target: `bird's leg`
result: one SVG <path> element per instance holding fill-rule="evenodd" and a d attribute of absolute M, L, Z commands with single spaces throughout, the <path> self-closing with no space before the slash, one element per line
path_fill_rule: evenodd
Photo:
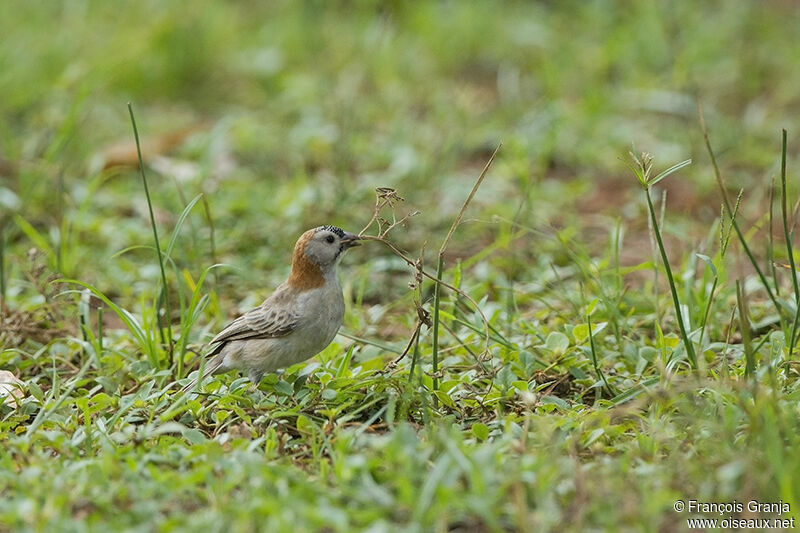
<path fill-rule="evenodd" d="M 263 371 L 251 370 L 248 375 L 251 382 L 251 391 L 257 390 L 264 373 Z"/>

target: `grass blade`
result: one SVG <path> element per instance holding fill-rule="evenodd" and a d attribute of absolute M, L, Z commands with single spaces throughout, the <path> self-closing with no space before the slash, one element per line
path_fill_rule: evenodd
<path fill-rule="evenodd" d="M 477 192 L 503 143 L 500 143 L 490 157 L 453 222 L 448 233 L 443 241 L 438 254 L 437 273 L 436 278 L 441 280 L 443 273 L 444 254 L 451 238 L 461 221 L 464 213 Z M 439 323 L 440 293 L 440 283 L 434 283 L 433 323 L 432 346 L 433 350 L 432 359 L 432 370 L 434 375 L 433 382 L 433 390 L 437 391 L 440 382 L 436 376 L 438 370 L 439 356 L 438 352 L 439 342 Z M 438 405 L 437 395 L 433 394 L 434 406 Z M 487 325 L 487 338 L 488 336 L 488 322 Z M 485 349 L 488 351 L 488 344 Z"/>
<path fill-rule="evenodd" d="M 667 277 L 668 283 L 672 297 L 680 333 L 684 343 L 689 361 L 692 368 L 697 368 L 697 362 L 693 344 L 687 333 L 676 288 L 674 279 L 662 239 L 658 222 L 650 193 L 649 188 L 645 188 L 645 193 L 655 236 Z"/>
<path fill-rule="evenodd" d="M 723 205 L 727 214 L 731 218 L 733 227 L 741 244 L 744 251 L 755 270 L 765 290 L 780 316 L 782 323 L 784 318 L 784 309 L 779 303 L 773 291 L 770 287 L 766 277 L 755 258 L 734 216 L 734 212 L 711 145 L 705 123 L 701 105 L 698 101 L 698 112 L 701 129 L 704 139 L 706 148 L 711 161 L 717 185 L 720 191 L 723 201 Z"/>
<path fill-rule="evenodd" d="M 767 247 L 767 257 L 769 261 L 770 270 L 775 288 L 776 295 L 780 295 L 780 291 L 777 274 L 777 269 L 775 264 L 774 247 L 774 198 L 775 190 L 774 175 L 770 182 L 769 207 L 768 219 L 769 237 Z"/>
<path fill-rule="evenodd" d="M 165 319 L 167 332 L 169 358 L 171 367 L 173 355 L 173 344 L 171 322 L 171 313 L 169 296 L 164 264 L 164 260 L 160 246 L 157 229 L 144 167 L 139 136 L 131 103 L 127 103 L 135 139 L 140 172 L 147 201 L 150 219 L 153 231 L 154 242 L 157 253 L 157 257 L 161 275 L 162 288 L 164 292 L 164 304 L 166 315 Z M 161 316 L 157 309 L 157 317 L 161 323 Z"/>
<path fill-rule="evenodd" d="M 57 268 L 57 253 L 46 237 L 41 233 L 31 224 L 20 215 L 14 215 L 14 221 L 20 229 L 31 241 L 38 248 L 43 252 L 44 252 L 50 264 L 55 271 Z"/>
<path fill-rule="evenodd" d="M 173 230 L 164 256 L 166 259 L 170 258 L 173 249 L 178 237 L 183 224 L 189 213 L 196 203 L 203 197 L 203 193 L 200 193 L 191 201 L 186 205 L 178 219 Z"/>
<path fill-rule="evenodd" d="M 5 222 L 0 219 L 0 317 L 4 310 L 6 300 L 5 259 Z"/>
<path fill-rule="evenodd" d="M 793 253 L 791 230 L 788 221 L 788 198 L 786 180 L 787 130 L 782 129 L 781 177 L 781 202 L 782 222 L 786 247 L 790 270 L 794 295 L 795 311 L 790 332 L 788 351 L 788 359 L 791 360 L 796 340 L 796 335 L 798 323 L 798 318 L 800 318 L 800 288 L 798 285 L 797 275 Z"/>
<path fill-rule="evenodd" d="M 687 166 L 692 163 L 692 159 L 688 159 L 676 164 L 669 168 L 663 171 L 655 177 L 649 180 L 647 184 L 651 187 L 670 175 Z"/>
<path fill-rule="evenodd" d="M 739 317 L 740 332 L 741 332 L 746 361 L 745 374 L 751 377 L 755 375 L 755 353 L 752 345 L 751 336 L 751 328 L 748 316 L 745 300 L 740 282 L 737 278 L 736 283 L 736 294 Z"/>
<path fill-rule="evenodd" d="M 191 329 L 208 303 L 210 298 L 208 294 L 201 296 L 201 290 L 208 274 L 218 267 L 227 266 L 223 264 L 215 264 L 205 269 L 192 289 L 191 299 L 187 309 L 182 315 L 179 353 L 177 361 L 178 365 L 176 379 L 182 379 L 185 365 L 185 357 L 188 350 L 188 340 Z"/>
<path fill-rule="evenodd" d="M 159 368 L 158 358 L 144 327 L 139 322 L 130 312 L 116 304 L 112 301 L 99 290 L 91 284 L 73 279 L 63 278 L 52 281 L 55 283 L 65 283 L 78 285 L 92 292 L 95 296 L 106 304 L 120 319 L 135 337 L 139 344 L 141 349 L 145 352 L 153 368 Z"/>
<path fill-rule="evenodd" d="M 433 383 L 432 387 L 434 391 L 438 390 L 439 384 L 439 380 L 437 376 L 439 365 L 439 324 L 440 296 L 441 292 L 439 283 L 434 283 L 434 289 L 432 339 L 432 363 Z M 437 272 L 436 277 L 442 280 L 444 258 L 442 253 L 438 254 Z M 434 393 L 433 398 L 433 405 L 438 408 L 438 398 Z"/>
<path fill-rule="evenodd" d="M 610 386 L 604 373 L 600 368 L 597 359 L 596 351 L 590 313 L 587 313 L 586 316 L 590 346 L 590 350 L 593 366 L 596 373 L 602 380 L 607 391 L 612 397 L 616 396 L 616 391 Z"/>

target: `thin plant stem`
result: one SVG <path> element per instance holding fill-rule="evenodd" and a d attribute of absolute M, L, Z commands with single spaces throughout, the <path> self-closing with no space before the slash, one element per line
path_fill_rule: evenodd
<path fill-rule="evenodd" d="M 706 328 L 712 304 L 718 283 L 719 279 L 717 275 L 715 275 L 710 292 L 708 298 L 702 320 L 700 337 L 699 337 L 701 345 L 701 352 L 706 330 Z"/>
<path fill-rule="evenodd" d="M 709 155 L 717 184 L 723 200 L 724 207 L 728 215 L 733 221 L 733 227 L 745 253 L 753 266 L 770 299 L 773 303 L 781 318 L 782 324 L 784 317 L 783 308 L 779 303 L 774 293 L 770 287 L 766 277 L 755 258 L 738 224 L 733 217 L 733 209 L 712 148 L 710 142 L 703 115 L 702 108 L 698 100 L 698 112 L 701 129 L 704 139 L 707 151 Z"/>
<path fill-rule="evenodd" d="M 99 349 L 101 353 L 98 353 L 98 358 L 101 354 L 103 349 L 103 337 L 104 333 L 103 328 L 104 324 L 103 323 L 103 308 L 99 307 L 97 311 L 98 335 L 98 343 Z"/>
<path fill-rule="evenodd" d="M 797 275 L 793 253 L 792 239 L 788 221 L 788 198 L 786 180 L 787 130 L 782 129 L 781 179 L 781 200 L 782 220 L 785 240 L 794 294 L 795 312 L 790 332 L 790 337 L 788 357 L 791 360 L 796 340 L 796 336 L 798 321 L 800 314 L 800 288 L 798 285 Z"/>
<path fill-rule="evenodd" d="M 593 335 L 591 318 L 589 314 L 586 315 L 590 345 L 590 351 L 591 353 L 593 366 L 596 372 L 603 382 L 606 389 L 612 397 L 616 395 L 616 391 L 609 384 L 606 377 L 600 368 L 597 360 L 595 344 Z"/>
<path fill-rule="evenodd" d="M 777 269 L 775 265 L 774 248 L 774 196 L 775 190 L 774 175 L 770 182 L 769 207 L 769 237 L 767 247 L 767 255 L 775 289 L 777 295 L 781 294 L 778 282 Z"/>
<path fill-rule="evenodd" d="M 420 268 L 418 271 L 421 275 L 440 285 L 457 293 L 469 302 L 480 316 L 482 321 L 485 344 L 485 348 L 482 355 L 488 354 L 488 348 L 491 337 L 490 332 L 490 326 L 488 320 L 478 304 L 469 294 L 444 281 L 440 278 Z M 410 258 L 396 247 L 393 243 L 383 238 L 369 235 L 363 235 L 361 239 L 378 241 L 390 248 L 396 255 L 402 259 L 409 265 L 416 268 L 416 262 Z M 480 356 L 476 361 L 483 371 L 486 371 L 483 365 Z"/>
<path fill-rule="evenodd" d="M 5 221 L 0 219 L 0 317 L 3 314 L 6 300 L 5 259 Z"/>
<path fill-rule="evenodd" d="M 656 216 L 650 193 L 649 188 L 645 186 L 645 193 L 656 239 L 664 266 L 676 313 L 676 317 L 681 335 L 684 343 L 689 361 L 692 368 L 697 368 L 697 362 L 693 345 L 687 333 L 683 319 L 679 300 L 672 272 L 661 236 L 658 222 Z"/>
<path fill-rule="evenodd" d="M 659 288 L 659 272 L 657 262 L 653 261 L 653 280 L 654 300 L 655 322 L 657 324 L 661 322 L 662 313 L 661 312 Z M 655 256 L 657 248 L 654 237 L 653 219 L 648 216 L 648 237 L 652 255 Z"/>
<path fill-rule="evenodd" d="M 458 335 L 452 328 L 448 326 L 446 322 L 440 322 L 440 325 L 454 338 L 458 345 L 464 348 L 468 353 L 474 357 L 477 357 L 477 354 L 470 348 L 468 343 L 461 339 Z"/>
<path fill-rule="evenodd" d="M 419 344 L 420 336 L 418 331 L 414 341 L 414 345 L 412 355 L 412 360 L 409 372 L 409 383 L 412 382 L 416 366 L 418 361 L 419 355 Z"/>
<path fill-rule="evenodd" d="M 171 313 L 169 296 L 163 258 L 160 246 L 155 218 L 145 172 L 138 131 L 131 103 L 127 103 L 130 116 L 136 144 L 139 166 L 147 202 L 157 256 L 160 269 L 166 317 L 166 325 L 168 341 L 169 359 L 169 365 L 172 366 L 173 350 L 173 344 L 171 322 Z M 160 315 L 157 308 L 157 316 L 161 316 Z"/>
<path fill-rule="evenodd" d="M 81 296 L 81 300 L 79 306 L 78 319 L 79 319 L 78 323 L 84 345 L 89 343 L 89 339 L 87 329 L 88 329 L 87 316 L 89 312 L 88 295 L 86 290 L 83 290 Z M 81 355 L 85 356 L 87 352 L 85 348 L 81 348 Z"/>
<path fill-rule="evenodd" d="M 745 371 L 746 375 L 753 377 L 755 370 L 755 354 L 752 345 L 750 327 L 745 300 L 740 281 L 736 279 L 736 290 L 737 304 L 739 315 L 739 323 L 745 355 L 746 364 Z"/>
<path fill-rule="evenodd" d="M 717 268 L 713 266 L 713 260 L 709 263 L 712 266 L 714 278 L 711 289 L 703 316 L 700 329 L 701 333 L 699 338 L 702 352 L 702 344 L 704 341 L 707 324 L 710 316 L 710 312 L 719 280 L 719 272 Z M 726 230 L 724 217 L 725 217 L 724 207 L 720 215 L 720 245 L 719 254 L 720 268 L 725 257 L 732 233 L 732 223 Z M 740 190 L 733 213 L 734 220 L 737 215 L 744 190 Z"/>
<path fill-rule="evenodd" d="M 437 375 L 439 367 L 439 329 L 440 289 L 440 284 L 435 282 L 434 287 L 433 318 L 432 347 L 432 358 L 433 388 L 434 391 L 438 390 L 439 382 Z M 443 270 L 443 256 L 440 252 L 438 258 L 436 278 L 441 279 Z M 434 394 L 433 399 L 434 407 L 438 406 L 438 399 Z"/>
<path fill-rule="evenodd" d="M 487 173 L 503 143 L 499 143 L 482 170 L 471 191 L 453 222 L 450 229 L 439 250 L 439 254 L 443 255 L 451 237 L 460 223 L 464 213 L 483 181 Z"/>
<path fill-rule="evenodd" d="M 418 320 L 411 337 L 405 348 L 401 354 L 391 362 L 388 366 L 393 368 L 403 359 L 404 359 L 414 345 L 419 334 L 421 328 L 423 324 L 422 321 Z"/>
<path fill-rule="evenodd" d="M 451 238 L 461 221 L 465 212 L 483 181 L 494 159 L 503 144 L 501 142 L 494 151 L 484 167 L 468 196 L 462 205 L 447 234 L 443 241 L 438 254 L 437 273 L 436 277 L 441 280 L 443 276 L 444 254 Z M 433 352 L 432 357 L 432 370 L 434 375 L 433 382 L 433 391 L 438 390 L 439 382 L 437 375 L 439 364 L 439 321 L 440 297 L 441 293 L 440 288 L 440 284 L 436 282 L 434 289 L 432 347 Z M 437 406 L 437 399 L 434 395 L 434 405 Z"/>
<path fill-rule="evenodd" d="M 215 228 L 214 221 L 212 216 L 209 202 L 207 198 L 207 194 L 203 194 L 201 199 L 203 204 L 204 210 L 209 227 L 210 254 L 213 265 L 219 263 L 217 256 L 215 238 Z M 216 283 L 217 277 L 215 271 L 212 274 L 212 278 L 214 282 L 214 288 L 216 291 Z"/>

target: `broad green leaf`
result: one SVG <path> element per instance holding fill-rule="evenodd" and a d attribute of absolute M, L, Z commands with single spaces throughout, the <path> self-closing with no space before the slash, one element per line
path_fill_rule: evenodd
<path fill-rule="evenodd" d="M 653 362 L 657 356 L 659 352 L 656 348 L 649 346 L 644 346 L 639 349 L 639 356 L 648 362 Z"/>
<path fill-rule="evenodd" d="M 480 440 L 483 441 L 487 440 L 489 436 L 489 428 L 484 424 L 480 422 L 472 423 L 471 429 L 474 436 Z"/>
<path fill-rule="evenodd" d="M 331 388 L 327 388 L 322 391 L 321 395 L 323 399 L 328 400 L 332 400 L 336 398 L 338 394 L 336 390 Z"/>
<path fill-rule="evenodd" d="M 44 401 L 44 395 L 42 389 L 34 382 L 32 381 L 27 383 L 28 391 L 33 397 L 41 403 Z"/>
<path fill-rule="evenodd" d="M 293 394 L 294 390 L 290 384 L 283 380 L 281 380 L 274 384 L 275 391 L 287 396 L 291 396 Z"/>
<path fill-rule="evenodd" d="M 452 408 L 456 407 L 453 401 L 448 394 L 443 391 L 439 390 L 435 390 L 434 392 L 437 398 L 446 406 Z"/>
<path fill-rule="evenodd" d="M 193 444 L 201 444 L 206 441 L 206 437 L 202 432 L 194 428 L 190 428 L 183 431 L 183 437 L 190 441 Z"/>
<path fill-rule="evenodd" d="M 579 367 L 575 366 L 571 366 L 570 368 L 569 366 L 569 373 L 574 377 L 577 379 L 585 379 L 588 377 L 586 373 Z"/>
<path fill-rule="evenodd" d="M 569 338 L 564 333 L 558 332 L 551 332 L 546 339 L 545 346 L 555 354 L 560 355 L 566 352 L 570 344 Z"/>
<path fill-rule="evenodd" d="M 315 430 L 315 427 L 313 423 L 307 416 L 300 414 L 297 418 L 296 423 L 296 427 L 298 431 L 304 434 L 313 434 Z"/>
<path fill-rule="evenodd" d="M 557 406 L 558 408 L 566 410 L 569 409 L 569 405 L 566 401 L 561 398 L 554 396 L 549 395 L 545 395 L 540 398 L 541 404 L 551 404 Z"/>

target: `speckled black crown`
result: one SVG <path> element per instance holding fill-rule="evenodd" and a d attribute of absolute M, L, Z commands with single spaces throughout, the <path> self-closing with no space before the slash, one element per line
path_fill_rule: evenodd
<path fill-rule="evenodd" d="M 318 231 L 323 230 L 331 231 L 332 232 L 339 236 L 339 238 L 344 238 L 344 231 L 340 228 L 335 226 L 329 225 L 325 225 L 327 226 L 321 226 L 318 230 Z"/>

